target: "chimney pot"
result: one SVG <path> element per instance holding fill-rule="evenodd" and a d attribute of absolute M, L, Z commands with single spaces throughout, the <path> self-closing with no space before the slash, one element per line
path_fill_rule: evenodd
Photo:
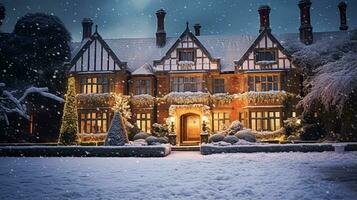
<path fill-rule="evenodd" d="M 83 28 L 82 32 L 83 34 L 82 39 L 83 41 L 86 37 L 87 38 L 91 37 L 92 33 L 92 29 L 93 21 L 89 18 L 84 18 L 82 21 L 82 28 Z"/>
<path fill-rule="evenodd" d="M 258 10 L 260 17 L 260 29 L 259 31 L 260 33 L 265 30 L 271 31 L 270 24 L 270 19 L 269 17 L 271 8 L 267 5 L 262 5 L 264 6 L 260 6 Z"/>
<path fill-rule="evenodd" d="M 338 5 L 338 6 L 340 13 L 340 30 L 348 30 L 347 21 L 346 13 L 347 5 L 344 1 L 341 1 Z"/>
<path fill-rule="evenodd" d="M 309 45 L 313 43 L 313 33 L 312 31 L 313 29 L 311 25 L 310 10 L 311 4 L 312 4 L 310 0 L 300 0 L 298 6 L 299 4 L 300 12 L 300 18 L 301 24 L 299 29 L 300 31 L 300 41 L 307 45 Z"/>
<path fill-rule="evenodd" d="M 161 47 L 165 46 L 166 42 L 166 33 L 164 27 L 164 20 L 166 13 L 163 9 L 161 9 L 156 12 L 157 20 L 157 27 L 156 38 L 156 42 L 157 46 Z"/>
<path fill-rule="evenodd" d="M 200 36 L 201 34 L 200 33 L 201 25 L 198 23 L 194 25 L 195 33 L 196 36 Z"/>

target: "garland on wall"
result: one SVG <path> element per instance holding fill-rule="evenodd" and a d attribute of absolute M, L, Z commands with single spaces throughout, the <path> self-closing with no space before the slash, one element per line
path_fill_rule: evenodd
<path fill-rule="evenodd" d="M 155 101 L 155 97 L 152 96 L 147 94 L 143 94 L 139 95 L 135 95 L 130 98 L 130 103 L 135 106 L 138 107 L 152 107 L 154 105 Z"/>

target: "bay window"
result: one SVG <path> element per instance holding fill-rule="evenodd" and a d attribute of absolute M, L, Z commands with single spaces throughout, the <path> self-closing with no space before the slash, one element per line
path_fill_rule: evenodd
<path fill-rule="evenodd" d="M 107 77 L 84 77 L 80 79 L 80 93 L 86 94 L 99 93 L 108 93 L 109 91 L 109 82 Z"/>
<path fill-rule="evenodd" d="M 135 80 L 135 95 L 146 94 L 151 94 L 150 80 Z"/>
<path fill-rule="evenodd" d="M 274 111 L 253 111 L 251 112 L 250 113 L 250 123 L 251 127 L 250 128 L 257 131 L 274 131 L 280 129 L 281 125 L 280 112 Z"/>
<path fill-rule="evenodd" d="M 279 77 L 275 75 L 273 76 L 262 76 L 258 75 L 260 76 L 249 76 L 248 79 L 248 91 L 253 91 L 257 92 L 266 91 L 279 91 Z"/>
<path fill-rule="evenodd" d="M 172 83 L 171 87 L 173 92 L 195 92 L 202 91 L 202 82 L 203 82 L 202 78 L 194 77 L 175 77 L 173 78 L 172 79 Z"/>
<path fill-rule="evenodd" d="M 96 111 L 79 111 L 79 133 L 86 134 L 106 133 L 108 130 L 108 119 L 109 117 L 107 112 L 103 111 L 104 112 Z"/>

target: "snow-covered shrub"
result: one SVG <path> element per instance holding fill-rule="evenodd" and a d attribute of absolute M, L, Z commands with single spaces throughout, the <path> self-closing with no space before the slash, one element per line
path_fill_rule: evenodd
<path fill-rule="evenodd" d="M 239 131 L 234 135 L 239 139 L 240 139 L 250 142 L 256 142 L 256 137 L 254 133 L 249 129 L 246 129 Z"/>
<path fill-rule="evenodd" d="M 166 124 L 162 124 L 154 123 L 152 126 L 152 135 L 156 137 L 164 137 L 168 136 L 169 132 L 169 126 Z"/>
<path fill-rule="evenodd" d="M 77 105 L 75 87 L 75 79 L 74 77 L 70 77 L 69 79 L 68 77 L 68 87 L 66 96 L 66 100 L 64 108 L 61 127 L 60 129 L 59 144 L 67 145 L 71 145 L 76 143 L 78 138 L 77 139 L 78 127 L 78 120 Z"/>
<path fill-rule="evenodd" d="M 284 121 L 285 134 L 288 136 L 292 135 L 297 136 L 299 136 L 302 127 L 301 120 L 295 117 L 292 117 L 285 120 Z"/>
<path fill-rule="evenodd" d="M 157 137 L 153 136 L 150 136 L 146 138 L 145 140 L 149 146 L 150 145 L 160 144 L 160 143 Z"/>
<path fill-rule="evenodd" d="M 115 112 L 109 129 L 105 142 L 105 146 L 122 146 L 129 142 L 128 140 L 127 131 L 125 127 L 125 123 L 120 113 L 119 112 Z"/>
<path fill-rule="evenodd" d="M 138 127 L 136 123 L 133 124 L 127 121 L 126 122 L 126 128 L 128 133 L 128 137 L 129 141 L 132 141 L 135 135 L 143 131 Z"/>
<path fill-rule="evenodd" d="M 165 144 L 169 143 L 168 142 L 168 139 L 165 137 L 158 137 L 157 139 L 158 143 Z"/>
<path fill-rule="evenodd" d="M 134 141 L 140 139 L 144 139 L 144 140 L 148 137 L 150 136 L 146 133 L 144 132 L 140 132 L 138 133 L 135 135 L 134 135 L 133 139 Z"/>
<path fill-rule="evenodd" d="M 146 139 L 136 139 L 138 140 L 133 140 L 135 141 L 131 142 L 131 145 L 138 146 L 146 146 L 149 144 L 144 140 Z"/>
<path fill-rule="evenodd" d="M 324 135 L 325 134 L 321 126 L 317 124 L 305 124 L 302 128 L 302 133 L 301 131 L 300 138 L 303 140 L 317 140 L 321 139 Z"/>
<path fill-rule="evenodd" d="M 217 133 L 218 134 L 213 134 L 209 139 L 209 143 L 217 142 L 222 141 L 223 141 L 223 140 L 225 136 L 223 134 Z"/>
<path fill-rule="evenodd" d="M 223 141 L 228 143 L 233 144 L 237 143 L 239 140 L 236 136 L 232 135 L 230 135 L 226 136 L 223 140 Z"/>
<path fill-rule="evenodd" d="M 228 128 L 220 131 L 219 133 L 225 135 L 233 135 L 237 133 L 239 131 L 243 129 L 243 125 L 240 121 L 236 120 L 232 122 Z"/>
<path fill-rule="evenodd" d="M 263 140 L 269 140 L 278 139 L 276 138 L 280 139 L 285 136 L 285 130 L 283 127 L 279 129 L 274 131 L 253 131 L 251 132 L 255 135 L 256 139 Z"/>

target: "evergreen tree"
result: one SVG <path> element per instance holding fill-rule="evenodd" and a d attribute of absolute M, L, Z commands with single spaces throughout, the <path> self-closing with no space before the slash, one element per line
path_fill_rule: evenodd
<path fill-rule="evenodd" d="M 127 131 L 125 127 L 125 123 L 123 118 L 119 112 L 115 112 L 105 141 L 105 146 L 122 146 L 129 142 L 128 140 L 128 136 Z"/>
<path fill-rule="evenodd" d="M 66 95 L 66 101 L 64 107 L 62 122 L 61 128 L 60 131 L 59 143 L 61 144 L 68 145 L 76 144 L 77 141 L 78 123 L 77 105 L 76 98 L 75 85 L 75 81 L 74 77 L 70 77 L 69 79 L 68 77 L 68 87 Z"/>

